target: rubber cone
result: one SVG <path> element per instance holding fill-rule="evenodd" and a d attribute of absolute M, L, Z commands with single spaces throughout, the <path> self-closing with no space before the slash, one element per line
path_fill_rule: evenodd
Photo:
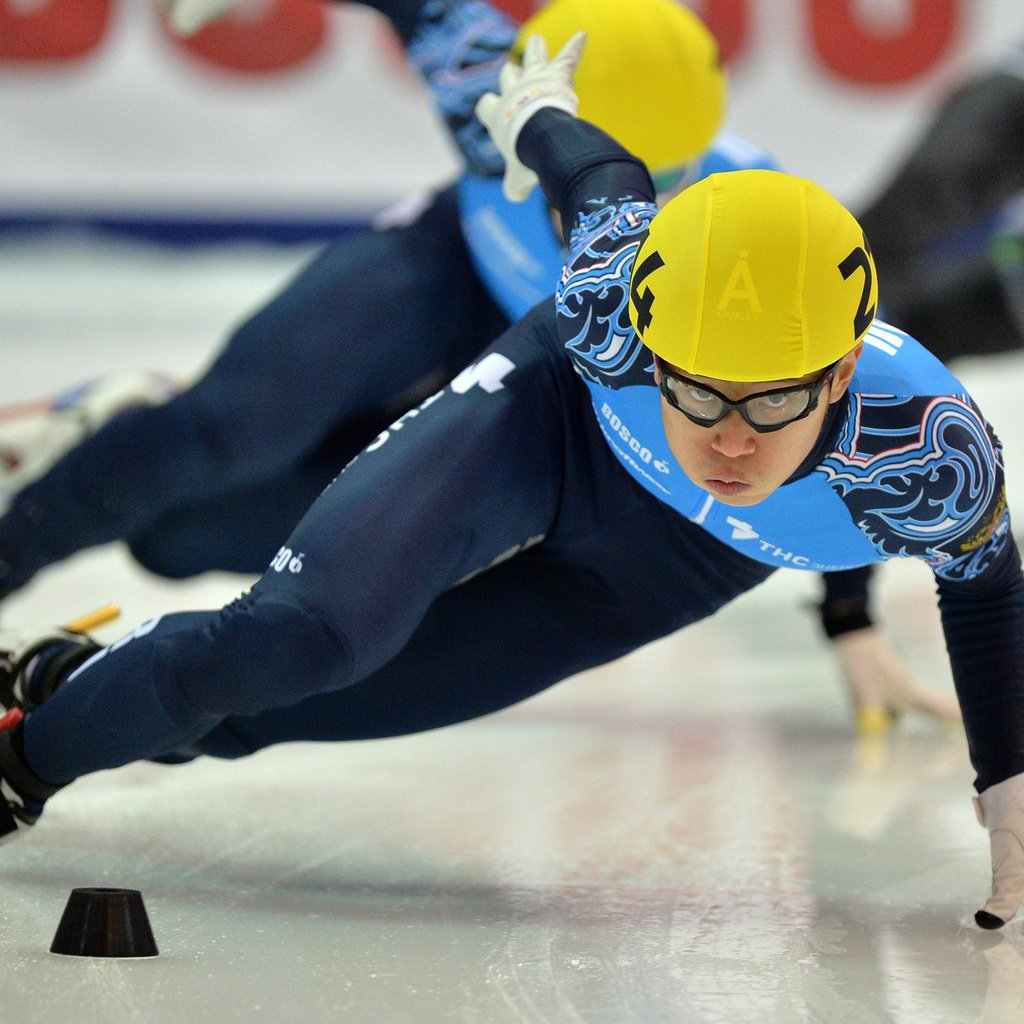
<path fill-rule="evenodd" d="M 69 956 L 100 957 L 151 957 L 159 954 L 141 894 L 138 890 L 110 888 L 76 888 L 71 892 L 50 948 L 51 953 Z"/>

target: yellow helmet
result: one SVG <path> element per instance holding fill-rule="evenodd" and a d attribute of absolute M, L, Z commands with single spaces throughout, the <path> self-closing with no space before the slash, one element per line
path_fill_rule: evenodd
<path fill-rule="evenodd" d="M 553 0 L 522 26 L 510 55 L 520 61 L 526 41 L 533 35 L 542 35 L 552 56 L 571 36 L 582 29 L 589 36 L 573 82 L 580 101 L 579 116 L 597 125 L 644 162 L 653 174 L 680 167 L 703 152 L 718 131 L 724 118 L 726 83 L 715 39 L 698 17 L 676 0 Z"/>
<path fill-rule="evenodd" d="M 856 346 L 873 319 L 877 303 L 877 280 L 871 251 L 858 221 L 836 200 L 813 182 L 775 171 L 747 170 L 715 174 L 685 189 L 656 214 L 635 260 L 630 289 L 630 318 L 641 340 L 657 355 L 688 373 L 735 382 L 771 381 L 798 378 L 831 365 Z"/>

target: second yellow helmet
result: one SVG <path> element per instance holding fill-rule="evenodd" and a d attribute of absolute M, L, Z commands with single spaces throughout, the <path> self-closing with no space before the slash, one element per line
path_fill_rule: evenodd
<path fill-rule="evenodd" d="M 687 164 L 705 150 L 722 125 L 726 99 L 726 79 L 715 40 L 701 20 L 677 0 L 553 0 L 523 25 L 512 51 L 512 59 L 520 59 L 528 37 L 540 34 L 546 41 L 549 54 L 556 54 L 571 36 L 581 30 L 587 33 L 586 48 L 575 76 L 575 88 L 580 101 L 579 116 L 597 125 L 640 159 L 654 175 Z"/>

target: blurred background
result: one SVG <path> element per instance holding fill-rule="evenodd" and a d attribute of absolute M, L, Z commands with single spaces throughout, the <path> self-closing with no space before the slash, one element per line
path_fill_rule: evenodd
<path fill-rule="evenodd" d="M 91 222 L 192 239 L 242 228 L 292 239 L 349 227 L 411 190 L 445 181 L 458 166 L 418 80 L 408 69 L 386 22 L 359 4 L 321 4 L 311 0 L 255 0 L 187 40 L 169 33 L 158 0 L 0 0 L 0 227 Z M 865 202 L 921 126 L 925 110 L 967 70 L 991 61 L 1024 36 L 1024 13 L 1018 0 L 701 0 L 692 5 L 714 31 L 731 72 L 730 129 L 771 149 L 787 170 L 813 178 L 854 207 Z M 520 20 L 542 5 L 540 0 L 499 0 L 498 5 Z"/>
<path fill-rule="evenodd" d="M 890 741 L 864 744 L 854 735 L 839 676 L 815 623 L 816 578 L 781 572 L 720 615 L 502 715 L 420 737 L 323 749 L 293 744 L 232 765 L 204 760 L 175 770 L 142 764 L 92 776 L 57 798 L 31 837 L 4 849 L 0 950 L 8 970 L 3 1015 L 41 1021 L 364 1020 L 402 1023 L 703 1021 L 994 1024 L 1024 1020 L 1024 941 L 1018 926 L 986 942 L 970 920 L 988 881 L 987 840 L 972 818 L 970 770 L 962 736 L 911 723 Z M 322 242 L 364 225 L 386 206 L 453 178 L 459 167 L 424 91 L 383 19 L 357 4 L 256 0 L 186 41 L 170 34 L 158 0 L 0 0 L 0 406 L 40 397 L 106 372 L 149 367 L 186 379 L 200 372 L 235 325 L 274 294 Z M 965 75 L 1007 55 L 1024 36 L 1021 0 L 704 0 L 693 5 L 716 34 L 731 72 L 730 130 L 770 149 L 786 170 L 815 179 L 856 210 L 869 201 L 923 130 L 933 106 Z M 98 637 L 107 643 L 153 614 L 226 603 L 251 581 L 221 573 L 173 583 L 142 572 L 120 545 L 106 545 L 49 568 L 0 607 L 0 622 L 62 622 L 112 600 L 124 614 Z M 159 963 L 71 963 L 45 953 L 69 889 L 94 884 L 143 888 L 162 952 Z M 908 560 L 885 569 L 878 616 L 922 680 L 951 689 L 929 571 Z M 1024 356 L 1015 353 L 956 366 L 1006 444 L 1010 507 L 1024 508 Z M 498 0 L 517 19 L 541 5 L 533 0 Z"/>

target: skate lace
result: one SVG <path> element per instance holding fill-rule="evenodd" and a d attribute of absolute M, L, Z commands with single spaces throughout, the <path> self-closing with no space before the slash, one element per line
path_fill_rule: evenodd
<path fill-rule="evenodd" d="M 12 730 L 23 720 L 24 714 L 21 708 L 17 707 L 13 707 L 0 717 L 0 733 Z"/>

